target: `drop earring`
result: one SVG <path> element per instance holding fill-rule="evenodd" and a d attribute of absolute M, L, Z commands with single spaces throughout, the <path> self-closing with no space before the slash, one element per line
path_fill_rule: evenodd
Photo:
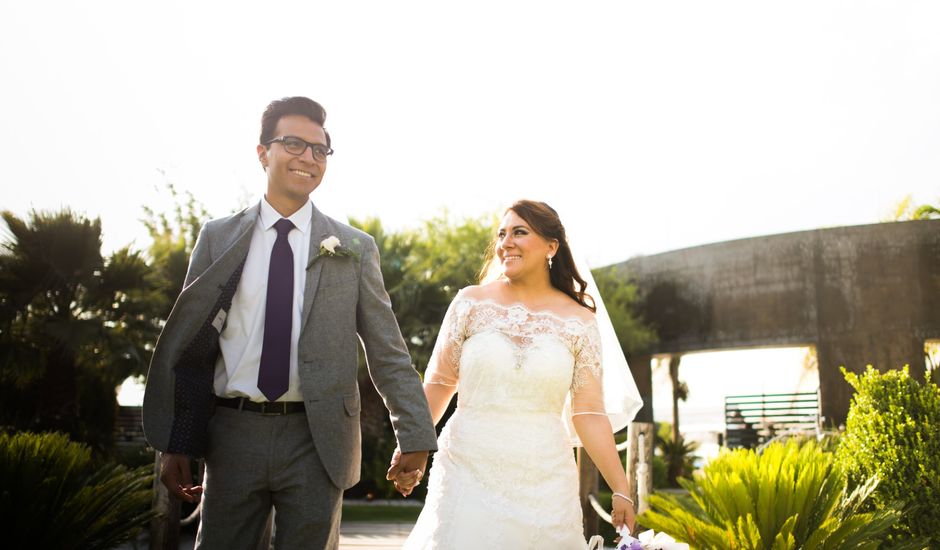
<path fill-rule="evenodd" d="M 552 256 L 550 255 L 547 256 L 547 261 L 549 270 L 551 270 L 552 266 Z"/>

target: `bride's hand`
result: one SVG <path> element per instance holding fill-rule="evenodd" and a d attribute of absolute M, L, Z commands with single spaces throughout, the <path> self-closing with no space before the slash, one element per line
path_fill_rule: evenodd
<path fill-rule="evenodd" d="M 424 473 L 419 469 L 410 472 L 402 470 L 396 472 L 396 467 L 401 461 L 402 455 L 400 448 L 396 447 L 392 456 L 388 473 L 387 478 L 392 481 L 397 491 L 404 497 L 409 496 L 417 485 L 419 485 Z"/>
<path fill-rule="evenodd" d="M 619 531 L 624 524 L 629 527 L 631 534 L 635 529 L 636 518 L 633 504 L 625 499 L 615 495 L 612 499 L 612 505 L 611 522 L 615 529 Z"/>
<path fill-rule="evenodd" d="M 399 474 L 397 478 L 394 480 L 394 484 L 397 490 L 405 497 L 409 496 L 417 485 L 419 485 L 422 477 L 419 471 L 412 472 Z"/>

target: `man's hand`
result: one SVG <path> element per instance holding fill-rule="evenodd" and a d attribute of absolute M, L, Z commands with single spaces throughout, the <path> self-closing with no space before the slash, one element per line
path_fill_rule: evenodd
<path fill-rule="evenodd" d="M 419 451 L 402 453 L 396 448 L 391 461 L 391 465 L 387 473 L 387 479 L 394 482 L 396 488 L 403 496 L 407 497 L 420 482 L 424 475 L 428 456 L 428 451 Z"/>
<path fill-rule="evenodd" d="M 171 494 L 184 501 L 192 503 L 196 502 L 203 491 L 203 486 L 194 486 L 192 476 L 189 456 L 180 454 L 161 453 L 161 467 L 160 480 L 167 488 Z"/>

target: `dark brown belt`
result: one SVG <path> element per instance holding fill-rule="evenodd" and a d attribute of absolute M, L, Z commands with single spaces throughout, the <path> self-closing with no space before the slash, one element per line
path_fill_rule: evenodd
<path fill-rule="evenodd" d="M 216 405 L 239 410 L 260 413 L 266 415 L 282 415 L 305 412 L 304 402 L 300 401 L 292 402 L 254 402 L 245 397 L 225 398 L 216 397 Z"/>

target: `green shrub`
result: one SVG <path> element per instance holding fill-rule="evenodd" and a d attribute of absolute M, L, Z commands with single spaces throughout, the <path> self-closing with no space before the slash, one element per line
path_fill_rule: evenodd
<path fill-rule="evenodd" d="M 655 449 L 661 457 L 666 467 L 665 480 L 663 485 L 656 485 L 654 480 L 654 487 L 680 488 L 678 478 L 690 478 L 695 468 L 696 457 L 695 453 L 700 445 L 696 442 L 687 442 L 680 433 L 677 441 L 673 441 L 672 424 L 664 423 L 658 423 L 654 441 Z M 654 461 L 654 477 L 656 466 Z"/>
<path fill-rule="evenodd" d="M 657 454 L 654 454 L 651 465 L 652 475 L 652 483 L 654 489 L 669 488 L 670 486 L 668 479 L 668 466 L 665 460 Z"/>
<path fill-rule="evenodd" d="M 837 465 L 833 454 L 822 451 L 814 441 L 791 440 L 784 443 L 772 443 L 761 453 L 749 449 L 725 450 L 693 476 L 692 480 L 680 479 L 680 484 L 689 491 L 691 500 L 656 494 L 650 496 L 650 510 L 641 515 L 639 521 L 643 526 L 664 532 L 697 548 L 734 549 L 758 549 L 877 548 L 890 528 L 901 516 L 896 510 L 861 513 L 860 508 L 876 485 L 875 479 L 849 493 L 844 475 Z"/>
<path fill-rule="evenodd" d="M 858 485 L 871 476 L 877 476 L 880 482 L 869 504 L 869 509 L 881 509 L 901 503 L 909 507 L 897 528 L 896 535 L 900 538 L 911 536 L 930 536 L 934 548 L 940 547 L 940 388 L 928 378 L 923 385 L 910 377 L 907 367 L 882 373 L 869 366 L 861 376 L 843 371 L 847 380 L 856 390 L 847 418 L 846 429 L 836 453 L 852 484 Z"/>
<path fill-rule="evenodd" d="M 58 433 L 22 433 L 0 434 L 0 528 L 3 532 L 3 548 L 108 549 L 129 539 L 153 516 L 150 511 L 152 478 L 149 466 L 134 470 L 112 463 L 95 463 L 87 446 L 69 441 L 65 435 Z"/>

